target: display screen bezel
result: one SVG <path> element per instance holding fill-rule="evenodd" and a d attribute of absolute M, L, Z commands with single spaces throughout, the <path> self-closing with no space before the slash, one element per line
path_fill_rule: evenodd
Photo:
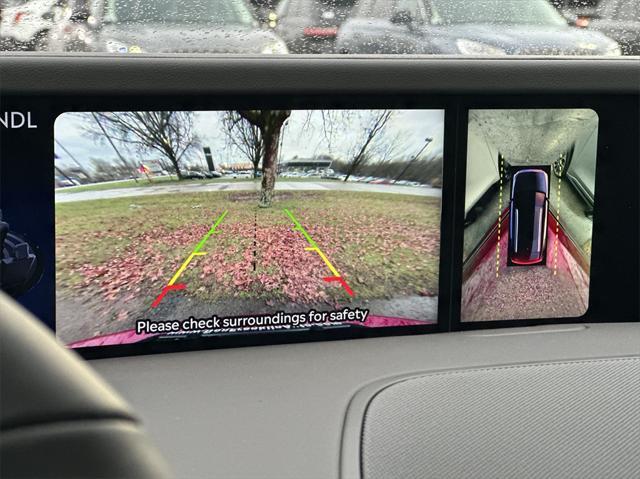
<path fill-rule="evenodd" d="M 38 141 L 34 141 L 32 132 L 23 131 L 10 137 L 5 134 L 2 143 L 3 157 L 18 149 L 31 158 L 40 158 L 33 171 L 40 167 L 46 169 L 46 173 L 9 184 L 20 169 L 14 166 L 2 170 L 2 204 L 9 205 L 28 198 L 14 223 L 16 230 L 27 232 L 30 238 L 38 238 L 45 260 L 45 273 L 36 290 L 26 294 L 20 301 L 51 326 L 55 305 L 54 215 L 53 180 L 53 125 L 58 115 L 65 112 L 156 110 L 218 110 L 244 108 L 331 109 L 349 108 L 360 109 L 443 109 L 445 113 L 444 164 L 443 179 L 438 324 L 431 325 L 352 330 L 336 329 L 233 335 L 150 343 L 84 348 L 77 351 L 85 357 L 103 357 L 203 349 L 343 339 L 366 338 L 464 330 L 588 322 L 637 321 L 638 259 L 638 230 L 633 221 L 611 226 L 618 206 L 631 218 L 638 219 L 638 198 L 626 197 L 622 205 L 612 205 L 602 199 L 615 197 L 620 187 L 635 192 L 633 181 L 638 178 L 637 146 L 626 132 L 638 122 L 638 115 L 633 106 L 638 97 L 631 95 L 432 95 L 426 94 L 343 95 L 282 95 L 168 96 L 160 95 L 138 96 L 114 95 L 92 96 L 3 96 L 3 109 L 30 110 L 38 122 Z M 583 317 L 488 321 L 468 323 L 460 322 L 463 229 L 468 111 L 472 109 L 527 109 L 531 108 L 588 108 L 594 110 L 600 118 L 596 180 L 599 201 L 595 203 L 589 308 Z M 615 184 L 605 179 L 621 167 L 626 173 Z M 26 212 L 31 207 L 37 208 L 40 213 L 37 226 Z M 622 252 L 628 253 L 623 262 Z"/>

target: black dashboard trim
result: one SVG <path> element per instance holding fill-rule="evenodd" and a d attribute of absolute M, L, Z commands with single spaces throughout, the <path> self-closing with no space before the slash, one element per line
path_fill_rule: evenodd
<path fill-rule="evenodd" d="M 332 55 L 320 56 L 209 56 L 167 55 L 122 56 L 103 54 L 73 54 L 9 53 L 0 55 L 0 88 L 4 94 L 67 93 L 86 95 L 117 90 L 119 94 L 226 94 L 252 91 L 257 94 L 296 94 L 303 91 L 338 94 L 386 92 L 392 84 L 396 93 L 462 94 L 466 93 L 495 94 L 525 93 L 598 93 L 602 92 L 637 93 L 640 87 L 640 59 L 636 57 L 613 58 L 591 57 L 574 58 L 516 57 L 507 58 L 485 57 L 345 56 Z"/>

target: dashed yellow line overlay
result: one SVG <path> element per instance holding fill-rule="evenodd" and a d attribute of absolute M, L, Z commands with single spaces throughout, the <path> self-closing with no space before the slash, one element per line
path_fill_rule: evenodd
<path fill-rule="evenodd" d="M 499 162 L 499 191 L 498 212 L 497 235 L 496 258 L 496 277 L 499 277 L 501 239 L 502 236 L 501 231 L 502 216 L 503 202 L 503 188 L 504 166 L 504 161 L 502 157 L 500 157 Z"/>
<path fill-rule="evenodd" d="M 553 274 L 557 276 L 558 262 L 558 251 L 559 235 L 560 213 L 560 209 L 562 178 L 558 176 L 557 191 L 556 214 L 555 241 L 554 242 L 554 259 Z"/>

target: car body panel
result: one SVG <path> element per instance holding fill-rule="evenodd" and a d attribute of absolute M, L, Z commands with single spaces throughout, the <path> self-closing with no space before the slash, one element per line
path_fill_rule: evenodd
<path fill-rule="evenodd" d="M 213 17 L 210 22 L 203 18 L 190 18 L 171 11 L 156 14 L 155 19 L 149 12 L 149 18 L 130 7 L 132 16 L 119 19 L 115 17 L 113 2 L 97 0 L 92 3 L 90 10 L 94 25 L 91 29 L 90 40 L 86 42 L 86 50 L 113 53 L 233 53 L 240 54 L 287 53 L 286 47 L 273 31 L 261 29 L 244 0 L 217 0 L 226 3 L 229 18 Z M 203 6 L 195 0 L 191 0 L 194 11 Z"/>
<path fill-rule="evenodd" d="M 108 42 L 116 42 L 128 50 L 122 52 L 114 51 L 114 53 L 126 53 L 137 46 L 143 53 L 226 53 L 230 52 L 239 53 L 261 53 L 263 49 L 274 43 L 281 42 L 273 32 L 245 26 L 225 26 L 197 28 L 193 25 L 173 24 L 155 24 L 123 23 L 121 24 L 107 24 L 98 32 L 96 40 L 97 49 L 105 50 Z M 161 36 L 157 35 L 159 31 L 163 32 Z"/>

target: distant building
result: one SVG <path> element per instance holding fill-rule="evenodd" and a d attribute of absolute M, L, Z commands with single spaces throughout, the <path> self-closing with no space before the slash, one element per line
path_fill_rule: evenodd
<path fill-rule="evenodd" d="M 223 171 L 241 172 L 242 171 L 253 171 L 253 164 L 250 162 L 245 162 L 243 163 L 222 163 L 220 166 Z"/>
<path fill-rule="evenodd" d="M 330 169 L 333 162 L 333 157 L 326 155 L 322 155 L 312 158 L 301 158 L 295 157 L 287 161 L 281 162 L 278 167 L 278 173 L 293 172 L 312 172 L 323 173 Z"/>

